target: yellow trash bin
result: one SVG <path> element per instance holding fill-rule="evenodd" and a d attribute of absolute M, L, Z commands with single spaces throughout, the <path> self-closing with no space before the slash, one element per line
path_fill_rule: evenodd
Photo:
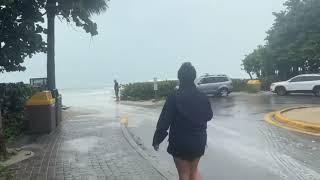
<path fill-rule="evenodd" d="M 26 114 L 28 122 L 29 129 L 31 133 L 49 133 L 53 131 L 55 129 L 56 125 L 56 117 L 55 104 L 55 100 L 52 96 L 51 92 L 49 91 L 45 91 L 37 93 L 28 100 L 26 104 Z"/>
<path fill-rule="evenodd" d="M 257 91 L 261 91 L 261 86 L 262 84 L 260 80 L 249 80 L 247 83 L 248 86 L 251 87 Z"/>

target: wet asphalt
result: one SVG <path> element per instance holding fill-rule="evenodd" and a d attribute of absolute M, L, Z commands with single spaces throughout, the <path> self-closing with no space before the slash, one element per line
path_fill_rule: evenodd
<path fill-rule="evenodd" d="M 320 137 L 316 137 L 286 130 L 270 125 L 263 120 L 264 114 L 273 111 L 290 107 L 308 105 L 320 105 L 320 99 L 310 95 L 295 95 L 280 97 L 271 93 L 248 94 L 244 93 L 234 93 L 227 97 L 214 97 L 210 98 L 215 117 L 208 124 L 208 145 L 205 156 L 201 159 L 200 170 L 205 180 L 212 180 L 216 179 L 221 180 L 320 180 Z M 115 103 L 110 97 L 113 95 L 106 89 L 97 89 L 96 91 L 88 90 L 80 92 L 73 92 L 67 91 L 63 92 L 65 104 L 76 108 L 80 108 L 98 111 L 106 116 L 115 118 L 128 117 L 129 121 L 129 129 L 135 135 L 137 140 L 141 143 L 143 148 L 161 164 L 175 172 L 174 165 L 172 159 L 166 152 L 166 142 L 161 145 L 159 152 L 153 152 L 151 144 L 153 135 L 158 118 L 161 111 L 162 106 L 146 107 L 130 106 Z"/>
<path fill-rule="evenodd" d="M 289 107 L 320 104 L 320 99 L 309 95 L 295 95 L 280 97 L 271 93 L 250 94 L 242 93 L 235 93 L 227 97 L 214 97 L 210 98 L 214 114 L 214 119 L 208 123 L 208 147 L 205 155 L 201 161 L 200 169 L 205 180 L 209 179 L 228 180 L 320 180 L 320 137 L 316 137 L 293 132 L 273 126 L 265 122 L 263 118 L 265 113 Z M 132 133 L 136 134 L 148 149 L 152 149 L 151 144 L 154 129 L 161 107 L 149 110 L 137 108 L 136 113 L 133 117 L 129 118 L 129 124 L 139 118 L 139 124 L 131 126 Z M 160 163 L 174 169 L 172 159 L 166 152 L 166 144 L 162 144 L 160 152 L 155 153 Z"/>

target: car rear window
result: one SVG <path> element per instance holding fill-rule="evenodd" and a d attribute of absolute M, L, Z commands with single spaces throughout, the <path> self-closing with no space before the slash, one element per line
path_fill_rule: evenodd
<path fill-rule="evenodd" d="M 291 80 L 291 82 L 296 82 L 311 81 L 316 81 L 320 80 L 320 76 L 300 76 L 302 77 L 297 77 Z"/>
<path fill-rule="evenodd" d="M 226 82 L 230 80 L 226 77 L 207 77 L 202 79 L 201 78 L 200 83 L 203 84 L 213 83 Z"/>
<path fill-rule="evenodd" d="M 290 82 L 297 82 L 306 81 L 304 77 L 295 77 L 297 78 L 293 78 Z"/>
<path fill-rule="evenodd" d="M 308 81 L 319 81 L 320 80 L 320 76 L 309 76 L 307 77 Z"/>
<path fill-rule="evenodd" d="M 218 82 L 217 81 L 215 77 L 206 77 L 208 78 L 204 78 L 200 80 L 201 85 L 202 84 L 214 83 Z"/>
<path fill-rule="evenodd" d="M 230 80 L 226 77 L 216 77 L 218 83 L 219 82 L 226 82 Z"/>
<path fill-rule="evenodd" d="M 216 83 L 217 81 L 218 80 L 214 77 L 210 77 L 208 78 L 207 79 L 207 83 Z"/>

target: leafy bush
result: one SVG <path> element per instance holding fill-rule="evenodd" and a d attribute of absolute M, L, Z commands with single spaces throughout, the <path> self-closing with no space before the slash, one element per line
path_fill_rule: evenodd
<path fill-rule="evenodd" d="M 25 105 L 26 102 L 29 97 L 33 95 L 36 91 L 36 89 L 35 89 L 29 85 L 26 85 L 22 83 L 10 83 L 8 84 L 0 84 L 0 107 L 3 120 L 3 124 L 4 128 L 3 132 L 6 138 L 14 138 L 22 133 L 24 129 Z"/>
<path fill-rule="evenodd" d="M 248 80 L 244 79 L 232 79 L 233 89 L 234 92 L 246 91 L 247 87 L 247 84 Z"/>
<path fill-rule="evenodd" d="M 267 76 L 265 77 L 264 77 L 260 79 L 262 83 L 261 88 L 261 89 L 266 91 L 270 90 L 270 87 L 272 83 L 280 81 L 280 79 L 275 76 Z"/>
<path fill-rule="evenodd" d="M 246 79 L 232 79 L 233 85 L 233 91 L 236 92 L 241 92 L 256 93 L 260 90 L 259 89 L 255 87 L 248 85 L 247 84 L 248 80 Z"/>
<path fill-rule="evenodd" d="M 121 99 L 124 100 L 133 100 L 131 101 L 147 100 L 154 99 L 155 96 L 153 86 L 153 82 L 140 82 L 138 83 L 131 83 L 123 86 L 121 93 Z M 241 92 L 256 93 L 259 91 L 257 88 L 250 86 L 247 85 L 248 79 L 232 79 L 233 87 L 233 91 L 236 92 Z M 170 94 L 175 88 L 178 84 L 178 81 L 160 81 L 162 82 L 158 82 L 158 97 L 160 98 L 164 98 Z M 262 80 L 262 90 L 268 90 L 272 82 L 276 81 L 268 77 L 268 79 L 266 79 Z"/>
<path fill-rule="evenodd" d="M 154 87 L 153 88 L 154 83 L 152 82 L 141 82 L 137 83 L 132 83 L 124 85 L 121 91 L 121 99 L 124 100 L 130 100 L 134 101 L 143 100 L 147 100 L 154 99 L 155 96 Z M 158 90 L 157 92 L 158 98 L 164 98 L 174 91 L 175 87 L 178 85 L 178 81 L 162 81 L 158 82 Z"/>
<path fill-rule="evenodd" d="M 11 180 L 13 177 L 13 175 L 9 168 L 5 166 L 1 165 L 0 166 L 0 178 L 4 178 L 6 180 Z"/>
<path fill-rule="evenodd" d="M 243 91 L 244 91 L 248 93 L 257 93 L 261 90 L 253 86 L 249 85 L 247 85 Z"/>

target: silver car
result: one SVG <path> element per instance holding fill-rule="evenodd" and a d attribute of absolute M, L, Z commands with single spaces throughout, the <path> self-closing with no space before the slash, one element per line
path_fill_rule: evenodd
<path fill-rule="evenodd" d="M 227 96 L 231 93 L 233 88 L 232 84 L 232 80 L 226 75 L 207 75 L 199 77 L 195 81 L 195 83 L 198 89 L 203 92 L 207 94 L 210 94 L 218 96 L 223 96 L 223 95 Z"/>

